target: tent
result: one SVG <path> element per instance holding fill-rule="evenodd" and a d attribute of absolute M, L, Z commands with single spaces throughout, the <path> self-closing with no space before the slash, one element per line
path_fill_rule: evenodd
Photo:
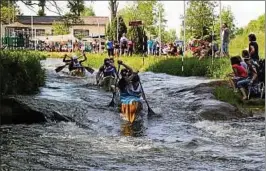
<path fill-rule="evenodd" d="M 79 40 L 76 38 L 71 34 L 66 34 L 68 35 L 64 35 L 48 36 L 36 36 L 37 41 L 38 40 L 51 42 L 66 42 L 70 40 L 74 41 L 78 40 L 77 41 Z"/>

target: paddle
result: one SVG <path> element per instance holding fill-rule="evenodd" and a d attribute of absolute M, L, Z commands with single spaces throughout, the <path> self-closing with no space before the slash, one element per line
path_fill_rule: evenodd
<path fill-rule="evenodd" d="M 92 74 L 94 73 L 94 69 L 90 68 L 91 67 L 87 67 L 81 66 L 84 68 L 89 72 Z"/>
<path fill-rule="evenodd" d="M 117 80 L 119 79 L 119 75 L 118 75 L 120 68 L 120 64 L 118 64 L 117 78 L 115 85 L 115 89 L 113 93 L 112 101 L 110 102 L 108 106 L 110 107 L 114 107 L 114 104 L 115 106 L 114 100 L 116 93 Z"/>
<path fill-rule="evenodd" d="M 145 93 L 142 86 L 141 82 L 139 82 L 139 83 L 141 87 L 141 89 L 143 93 L 143 98 L 145 101 L 147 105 L 148 109 L 148 114 L 149 118 L 151 116 L 157 115 L 155 116 L 161 116 L 159 115 L 158 115 L 153 111 L 149 105 L 149 104 L 146 98 Z"/>
<path fill-rule="evenodd" d="M 60 72 L 62 70 L 68 65 L 70 64 L 65 64 L 65 65 L 57 67 L 55 70 L 56 72 Z"/>

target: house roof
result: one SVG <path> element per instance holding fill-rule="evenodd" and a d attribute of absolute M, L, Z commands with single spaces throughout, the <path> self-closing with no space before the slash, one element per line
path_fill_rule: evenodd
<path fill-rule="evenodd" d="M 15 28 L 13 27 L 18 28 L 28 28 L 29 26 L 22 24 L 18 22 L 14 22 L 14 23 L 8 25 L 5 27 L 10 27 Z"/>
<path fill-rule="evenodd" d="M 109 22 L 109 18 L 108 17 L 96 16 L 91 16 L 89 17 L 81 17 L 81 18 L 84 22 L 84 24 L 89 25 L 97 25 L 99 21 L 100 26 L 101 25 L 105 25 Z M 55 21 L 59 21 L 61 20 L 61 16 L 33 16 L 33 23 L 36 24 L 42 24 L 49 25 L 53 23 Z M 31 24 L 31 16 L 17 16 L 17 20 L 19 23 L 26 24 Z"/>

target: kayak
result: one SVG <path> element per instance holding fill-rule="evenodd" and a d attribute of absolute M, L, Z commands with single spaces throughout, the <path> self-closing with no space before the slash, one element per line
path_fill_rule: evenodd
<path fill-rule="evenodd" d="M 120 96 L 121 108 L 121 115 L 122 119 L 123 119 L 131 123 L 133 123 L 140 115 L 140 113 L 142 109 L 142 103 L 140 98 L 139 97 L 131 96 Z"/>

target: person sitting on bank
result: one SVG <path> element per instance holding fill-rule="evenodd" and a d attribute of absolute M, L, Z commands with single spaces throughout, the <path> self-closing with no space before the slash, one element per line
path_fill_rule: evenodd
<path fill-rule="evenodd" d="M 228 76 L 232 76 L 231 77 L 229 80 L 230 85 L 233 87 L 235 93 L 236 91 L 237 93 L 237 89 L 236 86 L 237 82 L 242 80 L 246 79 L 248 75 L 247 76 L 247 72 L 246 69 L 242 66 L 241 66 L 240 62 L 241 62 L 238 57 L 239 56 L 235 56 L 230 58 L 233 71 L 233 73 Z"/>
<path fill-rule="evenodd" d="M 246 63 L 248 67 L 248 77 L 246 79 L 238 81 L 237 84 L 237 86 L 240 90 L 243 96 L 243 98 L 241 99 L 246 100 L 248 98 L 245 90 L 248 86 L 249 85 L 251 85 L 257 81 L 258 76 L 256 68 L 253 64 L 251 58 L 245 58 L 244 60 Z"/>

